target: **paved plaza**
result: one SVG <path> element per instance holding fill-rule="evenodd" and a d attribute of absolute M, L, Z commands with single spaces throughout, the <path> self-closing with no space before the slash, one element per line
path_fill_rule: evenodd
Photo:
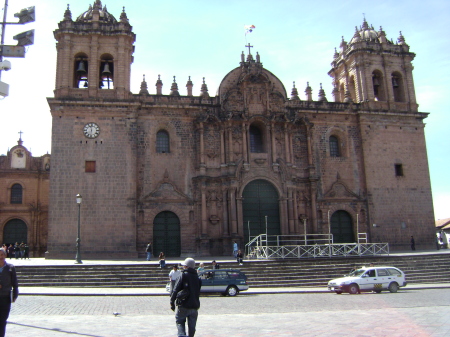
<path fill-rule="evenodd" d="M 247 336 L 426 336 L 450 336 L 450 288 L 424 290 L 402 290 L 395 294 L 384 292 L 380 294 L 340 295 L 329 293 L 253 294 L 243 293 L 236 297 L 202 296 L 196 337 Z M 173 312 L 170 310 L 168 296 L 21 296 L 13 306 L 7 329 L 7 335 L 32 337 L 37 336 L 93 336 L 97 337 L 118 336 L 130 336 L 157 337 L 176 336 Z M 115 317 L 114 312 L 121 313 Z"/>

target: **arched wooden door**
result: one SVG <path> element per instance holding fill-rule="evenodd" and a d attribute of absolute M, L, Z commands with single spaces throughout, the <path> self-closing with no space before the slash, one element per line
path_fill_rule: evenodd
<path fill-rule="evenodd" d="M 258 235 L 266 233 L 266 215 L 267 217 L 267 229 L 268 235 L 281 235 L 279 208 L 279 196 L 277 191 L 271 183 L 265 180 L 259 179 L 251 182 L 245 187 L 242 195 L 243 199 L 242 203 L 243 209 L 243 229 L 245 242 L 249 242 L 249 237 L 254 237 Z"/>
<path fill-rule="evenodd" d="M 8 221 L 5 226 L 3 232 L 3 242 L 9 246 L 9 244 L 15 244 L 17 241 L 20 245 L 21 242 L 27 243 L 27 226 L 25 222 L 19 219 L 13 219 Z"/>
<path fill-rule="evenodd" d="M 180 222 L 178 217 L 175 213 L 168 211 L 163 211 L 156 216 L 154 220 L 153 227 L 153 244 L 154 256 L 157 257 L 161 251 L 168 257 L 179 257 L 181 254 L 180 225 Z"/>
<path fill-rule="evenodd" d="M 352 219 L 348 212 L 341 210 L 334 212 L 330 220 L 331 224 L 331 234 L 333 234 L 333 243 L 355 243 L 355 238 L 353 228 L 353 224 Z"/>

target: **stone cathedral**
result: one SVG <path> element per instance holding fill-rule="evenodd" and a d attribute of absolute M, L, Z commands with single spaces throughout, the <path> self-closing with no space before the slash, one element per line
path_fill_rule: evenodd
<path fill-rule="evenodd" d="M 167 256 L 211 256 L 230 255 L 235 239 L 241 248 L 255 235 L 267 233 L 271 235 L 333 234 L 334 243 L 351 243 L 357 240 L 358 233 L 366 233 L 368 242 L 388 242 L 391 249 L 409 249 L 410 236 L 414 235 L 418 248 L 432 247 L 435 239 L 434 218 L 423 122 L 429 113 L 419 112 L 415 94 L 412 62 L 415 56 L 401 33 L 396 42 L 389 40 L 382 28 L 377 31 L 364 20 L 347 43 L 343 38 L 332 59 L 329 75 L 334 86 L 332 103 L 321 87 L 316 99 L 309 84 L 301 98 L 294 83 L 289 96 L 284 85 L 271 71 L 264 68 L 261 55 L 246 52 L 229 62 L 237 66 L 224 76 L 215 96 L 211 95 L 204 80 L 200 92 L 194 93 L 191 79 L 180 89 L 176 78 L 170 80 L 170 94 L 162 94 L 163 78 L 156 79 L 156 89 L 149 89 L 144 76 L 139 93 L 130 93 L 130 74 L 133 61 L 135 36 L 125 10 L 116 18 L 97 0 L 83 13 L 75 18 L 68 7 L 54 34 L 57 52 L 56 79 L 54 97 L 48 99 L 52 117 L 52 166 L 50 184 L 47 258 L 74 258 L 78 214 L 75 196 L 81 194 L 81 251 L 84 258 L 127 258 L 143 256 L 146 244 L 152 241 L 155 255 L 164 250 Z"/>

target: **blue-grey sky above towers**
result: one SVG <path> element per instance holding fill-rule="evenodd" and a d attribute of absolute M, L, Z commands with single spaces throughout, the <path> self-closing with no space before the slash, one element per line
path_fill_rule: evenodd
<path fill-rule="evenodd" d="M 415 56 L 413 72 L 417 99 L 420 112 L 430 112 L 425 129 L 436 219 L 450 218 L 450 182 L 447 171 L 450 166 L 450 138 L 448 134 L 450 115 L 448 104 L 450 69 L 450 2 L 446 0 L 331 1 L 273 0 L 190 0 L 157 1 L 153 0 L 103 0 L 102 5 L 118 19 L 123 6 L 137 36 L 131 80 L 132 93 L 138 93 L 144 73 L 151 93 L 155 93 L 155 83 L 159 73 L 164 84 L 163 93 L 168 95 L 174 75 L 182 95 L 189 75 L 194 83 L 194 94 L 199 95 L 203 76 L 208 86 L 210 95 L 214 95 L 223 77 L 231 70 L 239 65 L 241 52 L 245 50 L 244 45 L 250 41 L 253 55 L 259 52 L 262 64 L 283 82 L 289 95 L 294 81 L 303 100 L 307 81 L 311 86 L 316 100 L 321 82 L 329 100 L 333 101 L 331 78 L 326 74 L 330 69 L 335 47 L 339 47 L 342 35 L 347 42 L 351 39 L 356 27 L 362 24 L 364 14 L 368 23 L 378 31 L 381 25 L 389 38 L 396 41 L 401 31 Z M 6 154 L 7 149 L 17 144 L 20 130 L 24 144 L 36 157 L 51 151 L 51 117 L 45 97 L 53 96 L 55 77 L 56 51 L 53 34 L 69 3 L 73 19 L 88 9 L 93 0 L 62 1 L 58 0 L 9 0 L 8 21 L 15 22 L 14 13 L 25 7 L 36 5 L 36 22 L 21 26 L 7 25 L 5 44 L 16 45 L 13 35 L 35 28 L 35 44 L 28 47 L 25 59 L 11 58 L 12 70 L 2 73 L 2 81 L 10 84 L 10 96 L 0 101 L 0 154 Z M 245 38 L 244 25 L 255 25 L 256 29 Z M 0 0 L 2 8 L 5 0 Z"/>

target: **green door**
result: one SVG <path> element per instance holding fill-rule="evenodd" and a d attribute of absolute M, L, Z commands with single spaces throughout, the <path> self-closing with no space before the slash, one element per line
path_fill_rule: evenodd
<path fill-rule="evenodd" d="M 346 211 L 340 210 L 335 212 L 334 212 L 330 220 L 331 224 L 331 234 L 333 234 L 333 243 L 355 243 L 355 238 L 353 230 L 353 225 L 351 217 Z"/>
<path fill-rule="evenodd" d="M 164 252 L 166 257 L 179 257 L 181 254 L 180 225 L 180 222 L 178 217 L 175 213 L 168 211 L 163 211 L 156 216 L 154 220 L 153 229 L 153 242 L 154 256 L 157 257 L 160 252 Z"/>
<path fill-rule="evenodd" d="M 243 214 L 244 236 L 245 242 L 249 242 L 249 236 L 254 237 L 258 235 L 266 233 L 266 215 L 267 217 L 267 229 L 268 235 L 281 235 L 279 212 L 279 198 L 278 193 L 274 186 L 268 181 L 259 179 L 251 182 L 246 186 L 243 192 Z"/>
<path fill-rule="evenodd" d="M 14 245 L 17 241 L 20 245 L 21 242 L 27 243 L 27 226 L 23 220 L 17 219 L 12 219 L 6 223 L 3 233 L 3 242 L 9 246 L 10 243 Z"/>

